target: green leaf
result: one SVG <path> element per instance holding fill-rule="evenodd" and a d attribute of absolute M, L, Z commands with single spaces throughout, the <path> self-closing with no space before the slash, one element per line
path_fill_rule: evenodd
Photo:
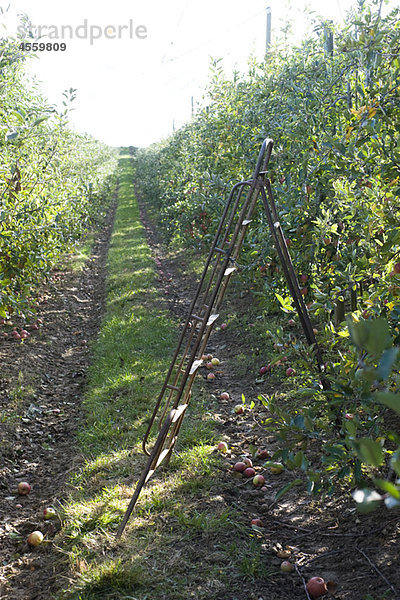
<path fill-rule="evenodd" d="M 361 438 L 353 442 L 357 453 L 357 454 L 362 461 L 368 464 L 378 467 L 383 463 L 384 458 L 384 454 L 381 445 L 377 442 L 369 438 Z"/>
<path fill-rule="evenodd" d="M 276 502 L 286 493 L 291 489 L 296 486 L 298 486 L 302 484 L 304 482 L 300 479 L 296 479 L 291 482 L 287 484 L 282 488 L 275 494 L 275 502 Z"/>
<path fill-rule="evenodd" d="M 378 368 L 378 372 L 381 378 L 385 380 L 388 378 L 398 354 L 399 349 L 395 346 L 384 351 Z"/>
<path fill-rule="evenodd" d="M 399 487 L 392 483 L 384 479 L 374 478 L 374 482 L 379 488 L 388 493 L 395 498 L 399 500 L 400 500 L 400 491 Z"/>
<path fill-rule="evenodd" d="M 44 121 L 48 120 L 49 117 L 47 116 L 43 117 L 41 117 L 36 119 L 33 123 L 32 126 L 34 127 L 38 125 Z"/>
<path fill-rule="evenodd" d="M 390 345 L 391 341 L 389 326 L 387 320 L 383 318 L 376 319 L 372 321 L 355 321 L 353 317 L 349 316 L 347 318 L 348 327 L 351 338 L 354 344 L 360 349 L 364 349 L 374 356 L 378 356 Z M 391 355 L 388 355 L 389 360 Z"/>
<path fill-rule="evenodd" d="M 400 414 L 400 394 L 396 394 L 389 392 L 379 392 L 373 395 L 375 399 L 379 402 L 387 406 L 396 412 Z"/>

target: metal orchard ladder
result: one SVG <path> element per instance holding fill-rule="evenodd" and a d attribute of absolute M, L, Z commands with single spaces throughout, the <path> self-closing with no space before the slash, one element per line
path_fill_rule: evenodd
<path fill-rule="evenodd" d="M 237 261 L 247 228 L 251 221 L 258 197 L 261 196 L 269 225 L 288 285 L 307 340 L 314 348 L 320 371 L 323 371 L 323 362 L 288 250 L 281 226 L 279 221 L 270 183 L 265 177 L 273 146 L 272 140 L 266 139 L 262 144 L 254 173 L 251 179 L 237 183 L 232 189 L 222 215 L 181 335 L 143 440 L 143 450 L 149 458 L 137 484 L 135 491 L 117 533 L 117 539 L 121 536 L 143 487 L 161 463 L 168 464 L 186 411 L 190 401 L 192 386 L 199 368 L 204 362 L 202 358 L 211 332 L 219 316 L 219 310 L 232 274 L 237 270 Z M 159 432 L 153 448 L 149 449 L 149 439 L 155 431 Z"/>

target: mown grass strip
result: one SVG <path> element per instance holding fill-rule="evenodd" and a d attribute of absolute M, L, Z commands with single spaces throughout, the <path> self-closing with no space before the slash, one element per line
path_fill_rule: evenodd
<path fill-rule="evenodd" d="M 85 422 L 78 436 L 84 460 L 82 468 L 71 479 L 72 492 L 65 506 L 63 528 L 56 542 L 69 561 L 70 578 L 56 598 L 66 600 L 125 599 L 146 600 L 208 599 L 242 584 L 243 578 L 270 574 L 261 559 L 260 547 L 234 507 L 228 505 L 220 493 L 224 486 L 217 476 L 222 459 L 215 453 L 215 425 L 210 412 L 210 397 L 198 387 L 182 428 L 178 449 L 168 469 L 158 470 L 143 491 L 122 540 L 116 544 L 115 534 L 146 460 L 140 450 L 140 443 L 175 346 L 178 330 L 157 290 L 154 266 L 141 223 L 133 189 L 134 170 L 131 158 L 122 157 L 120 161 L 119 203 L 109 252 L 106 312 L 98 339 L 92 348 L 93 358 L 84 405 Z"/>

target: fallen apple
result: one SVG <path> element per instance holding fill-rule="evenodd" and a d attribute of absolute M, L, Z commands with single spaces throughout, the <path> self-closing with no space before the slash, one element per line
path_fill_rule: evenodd
<path fill-rule="evenodd" d="M 206 364 L 206 368 L 210 370 L 212 370 L 214 365 L 213 364 L 211 361 L 208 361 Z"/>
<path fill-rule="evenodd" d="M 211 380 L 210 381 L 215 379 L 216 377 L 214 373 L 210 372 L 209 374 L 208 372 L 207 379 L 207 380 Z"/>
<path fill-rule="evenodd" d="M 265 459 L 269 458 L 269 453 L 267 449 L 264 449 L 258 448 L 255 454 L 255 458 L 258 459 Z"/>
<path fill-rule="evenodd" d="M 244 408 L 243 404 L 239 404 L 234 407 L 234 412 L 237 414 L 243 414 L 245 409 Z"/>
<path fill-rule="evenodd" d="M 265 479 L 263 475 L 259 474 L 258 474 L 254 476 L 253 481 L 253 485 L 257 487 L 261 487 L 265 483 Z"/>
<path fill-rule="evenodd" d="M 44 537 L 42 532 L 38 531 L 34 531 L 28 536 L 27 540 L 28 544 L 34 547 L 39 546 L 42 542 Z"/>
<path fill-rule="evenodd" d="M 46 507 L 43 512 L 43 516 L 45 520 L 48 520 L 57 518 L 57 514 L 54 508 L 50 507 Z"/>
<path fill-rule="evenodd" d="M 250 458 L 246 457 L 243 457 L 242 460 L 246 465 L 248 467 L 252 467 L 253 465 L 253 464 Z"/>
<path fill-rule="evenodd" d="M 247 467 L 245 463 L 241 461 L 239 461 L 235 463 L 233 468 L 234 468 L 235 471 L 240 472 L 242 473 Z"/>
<path fill-rule="evenodd" d="M 285 573 L 292 572 L 294 568 L 294 565 L 289 561 L 283 561 L 280 566 L 280 570 Z"/>
<path fill-rule="evenodd" d="M 289 376 L 294 376 L 296 374 L 295 370 L 291 367 L 289 367 L 286 371 L 286 376 L 291 377 Z"/>
<path fill-rule="evenodd" d="M 229 397 L 229 393 L 225 392 L 222 392 L 219 397 L 222 400 L 229 400 L 230 396 Z"/>
<path fill-rule="evenodd" d="M 218 366 L 220 364 L 220 360 L 218 358 L 214 357 L 215 358 L 212 358 L 211 362 L 213 366 Z"/>
<path fill-rule="evenodd" d="M 325 582 L 323 578 L 316 576 L 318 577 L 313 577 L 307 582 L 306 587 L 308 594 L 314 598 L 318 598 L 326 594 L 328 590 Z"/>
<path fill-rule="evenodd" d="M 25 496 L 29 494 L 31 490 L 31 485 L 27 482 L 23 481 L 18 484 L 18 491 L 19 495 Z"/>
<path fill-rule="evenodd" d="M 255 476 L 256 474 L 255 469 L 251 467 L 247 467 L 243 472 L 243 476 L 247 478 L 251 478 Z"/>
<path fill-rule="evenodd" d="M 251 520 L 251 524 L 253 527 L 253 525 L 257 527 L 263 527 L 263 522 L 262 520 L 258 518 L 255 518 Z"/>
<path fill-rule="evenodd" d="M 270 371 L 270 365 L 265 365 L 267 366 L 262 366 L 259 371 L 259 374 L 262 375 L 263 375 Z"/>
<path fill-rule="evenodd" d="M 220 327 L 221 330 L 225 330 L 227 328 L 227 324 L 226 323 L 222 323 Z"/>
<path fill-rule="evenodd" d="M 221 441 L 221 442 L 218 443 L 217 448 L 217 449 L 223 453 L 226 453 L 228 450 L 228 446 L 226 442 Z"/>

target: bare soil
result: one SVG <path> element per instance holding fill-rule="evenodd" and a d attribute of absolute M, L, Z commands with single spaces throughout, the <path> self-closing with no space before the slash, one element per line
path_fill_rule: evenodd
<path fill-rule="evenodd" d="M 84 421 L 81 403 L 90 356 L 88 348 L 99 330 L 105 295 L 106 261 L 114 214 L 112 210 L 107 223 L 99 235 L 93 254 L 82 273 L 78 274 L 68 269 L 54 273 L 51 282 L 43 291 L 37 314 L 44 322 L 38 331 L 32 331 L 30 338 L 22 343 L 7 338 L 1 341 L 0 409 L 4 415 L 1 423 L 0 504 L 2 518 L 0 528 L 0 597 L 10 600 L 48 600 L 61 584 L 59 566 L 52 558 L 51 544 L 40 553 L 30 552 L 25 537 L 38 526 L 50 540 L 58 527 L 57 522 L 42 520 L 43 509 L 61 502 L 68 492 L 68 478 L 82 463 L 74 436 Z M 399 540 L 400 514 L 383 510 L 367 515 L 358 515 L 348 492 L 321 503 L 295 489 L 274 503 L 275 492 L 293 477 L 288 473 L 268 478 L 265 491 L 254 490 L 244 480 L 233 477 L 231 466 L 239 456 L 250 453 L 252 447 L 267 447 L 271 453 L 278 446 L 274 436 L 266 435 L 261 423 L 262 413 L 256 416 L 250 411 L 238 416 L 232 412 L 232 405 L 241 402 L 241 393 L 249 400 L 268 390 L 257 385 L 253 372 L 245 378 L 230 368 L 219 371 L 218 383 L 206 384 L 217 399 L 219 391 L 229 390 L 233 398 L 229 402 L 218 401 L 214 416 L 222 438 L 229 441 L 230 451 L 225 460 L 221 502 L 234 506 L 248 519 L 260 517 L 264 526 L 254 533 L 259 539 L 267 561 L 278 570 L 285 555 L 298 565 L 293 575 L 279 574 L 267 579 L 243 580 L 243 585 L 232 590 L 231 597 L 216 594 L 211 600 L 284 600 L 308 598 L 303 583 L 311 576 L 319 575 L 339 584 L 332 597 L 338 600 L 366 600 L 368 593 L 373 600 L 400 598 Z M 141 206 L 141 215 L 158 273 L 158 282 L 172 312 L 179 320 L 184 318 L 196 283 L 188 272 L 184 254 L 172 254 L 163 247 L 155 229 Z M 209 350 L 228 364 L 231 356 L 246 349 L 246 336 L 233 334 L 229 329 L 211 335 Z M 29 496 L 18 496 L 17 484 L 25 479 L 33 485 Z M 244 313 L 247 307 L 238 302 L 234 309 Z M 264 472 L 260 460 L 256 465 L 257 471 Z M 201 546 L 192 550 L 201 554 Z"/>

